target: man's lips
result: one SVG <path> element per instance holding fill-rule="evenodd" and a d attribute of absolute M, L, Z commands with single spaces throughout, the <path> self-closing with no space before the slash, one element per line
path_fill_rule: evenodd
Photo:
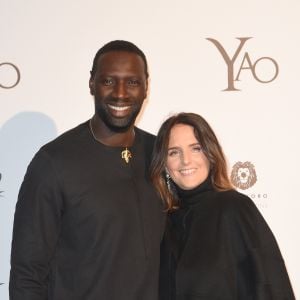
<path fill-rule="evenodd" d="M 126 105 L 128 106 L 117 106 L 108 104 L 108 107 L 113 110 L 120 111 L 124 111 L 130 109 L 130 106 Z"/>
<path fill-rule="evenodd" d="M 109 107 L 110 112 L 114 117 L 121 118 L 125 117 L 130 114 L 132 106 L 130 105 L 116 105 L 108 104 L 108 109 Z"/>

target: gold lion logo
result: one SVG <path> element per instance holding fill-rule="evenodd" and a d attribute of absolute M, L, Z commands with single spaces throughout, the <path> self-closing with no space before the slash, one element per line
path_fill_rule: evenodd
<path fill-rule="evenodd" d="M 247 161 L 248 162 L 238 162 L 233 166 L 231 174 L 231 180 L 234 186 L 240 189 L 245 190 L 251 187 L 256 183 L 257 179 L 256 171 L 255 170 L 254 166 L 251 162 Z"/>

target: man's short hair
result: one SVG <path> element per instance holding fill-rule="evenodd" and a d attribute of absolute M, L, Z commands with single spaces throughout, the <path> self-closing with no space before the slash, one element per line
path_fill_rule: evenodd
<path fill-rule="evenodd" d="M 145 74 L 147 79 L 149 75 L 148 73 L 148 69 L 147 60 L 145 55 L 141 49 L 140 49 L 134 44 L 128 41 L 122 40 L 115 40 L 106 44 L 102 47 L 99 49 L 94 58 L 93 63 L 92 69 L 90 73 L 92 79 L 94 77 L 97 70 L 97 65 L 98 59 L 102 54 L 113 51 L 122 51 L 134 53 L 140 56 L 142 59 L 144 63 L 145 67 Z"/>

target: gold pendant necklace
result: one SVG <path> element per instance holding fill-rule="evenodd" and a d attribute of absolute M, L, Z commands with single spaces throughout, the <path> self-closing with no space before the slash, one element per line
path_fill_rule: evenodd
<path fill-rule="evenodd" d="M 129 161 L 132 157 L 132 155 L 130 151 L 129 151 L 127 147 L 126 148 L 126 149 L 121 152 L 121 156 L 123 160 L 124 159 L 126 163 L 129 163 Z"/>
<path fill-rule="evenodd" d="M 126 147 L 121 153 L 121 158 L 125 160 L 126 163 L 130 163 L 129 162 L 132 157 L 132 154 L 128 148 Z M 89 127 L 93 137 L 97 142 L 102 143 L 96 136 L 93 130 L 92 123 L 92 119 L 90 119 L 89 123 Z M 135 131 L 134 134 L 135 136 Z"/>

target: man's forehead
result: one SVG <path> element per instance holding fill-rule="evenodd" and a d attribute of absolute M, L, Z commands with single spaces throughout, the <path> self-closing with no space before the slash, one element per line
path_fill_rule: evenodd
<path fill-rule="evenodd" d="M 103 53 L 99 56 L 98 60 L 98 64 L 101 62 L 108 60 L 116 60 L 116 59 L 125 61 L 133 59 L 140 60 L 144 63 L 142 57 L 139 55 L 137 53 L 123 50 L 114 50 Z"/>
<path fill-rule="evenodd" d="M 104 71 L 111 70 L 109 71 L 115 70 L 126 69 L 137 72 L 145 72 L 145 64 L 142 58 L 137 54 L 133 52 L 121 51 L 110 51 L 100 55 L 97 62 L 97 68 L 99 72 Z"/>

